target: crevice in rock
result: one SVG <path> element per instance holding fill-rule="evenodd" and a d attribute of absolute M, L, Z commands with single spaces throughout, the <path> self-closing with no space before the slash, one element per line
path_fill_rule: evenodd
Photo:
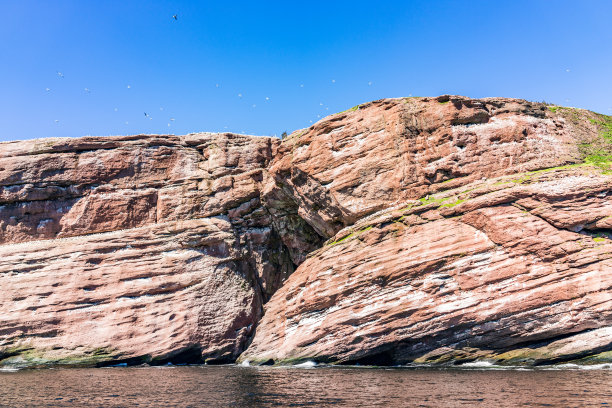
<path fill-rule="evenodd" d="M 598 238 L 605 238 L 612 239 L 612 229 L 602 228 L 595 228 L 585 227 L 582 229 L 577 233 L 584 235 L 597 239 Z"/>
<path fill-rule="evenodd" d="M 391 346 L 386 349 L 380 351 L 376 351 L 363 357 L 351 359 L 344 360 L 338 363 L 340 365 L 357 365 L 380 366 L 389 366 L 396 365 L 397 363 Z"/>
<path fill-rule="evenodd" d="M 151 355 L 144 355 L 142 356 L 138 356 L 130 358 L 122 359 L 116 359 L 108 360 L 96 363 L 95 367 L 101 368 L 99 367 L 125 366 L 133 366 L 147 364 L 151 363 Z"/>
<path fill-rule="evenodd" d="M 525 209 L 516 203 L 510 204 L 516 207 L 527 212 L 531 215 L 540 219 L 552 227 L 558 230 L 563 230 L 575 233 L 593 238 L 605 238 L 612 239 L 612 229 L 604 228 L 594 228 L 589 226 L 585 226 L 566 228 L 556 226 L 550 222 L 547 218 L 537 214 L 535 214 L 531 211 Z"/>
<path fill-rule="evenodd" d="M 162 358 L 156 358 L 152 359 L 148 364 L 153 366 L 157 366 L 170 364 L 175 365 L 198 364 L 202 364 L 205 362 L 202 356 L 202 348 L 199 346 L 191 346 L 174 352 L 170 355 L 166 356 Z"/>

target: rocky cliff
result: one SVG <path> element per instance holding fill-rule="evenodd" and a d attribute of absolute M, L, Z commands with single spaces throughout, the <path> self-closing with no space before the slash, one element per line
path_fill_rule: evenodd
<path fill-rule="evenodd" d="M 226 134 L 50 139 L 0 144 L 0 365 L 216 362 L 243 361 L 264 363 L 309 360 L 347 364 L 451 363 L 484 360 L 505 364 L 539 364 L 566 361 L 608 361 L 612 359 L 612 170 L 612 118 L 590 112 L 511 99 L 444 96 L 436 98 L 401 98 L 371 102 L 329 117 L 282 140 Z"/>
<path fill-rule="evenodd" d="M 260 202 L 260 184 L 266 167 L 278 148 L 279 140 L 224 134 L 198 134 L 186 136 L 146 136 L 64 139 L 50 139 L 0 144 L 0 317 L 0 358 L 4 364 L 75 364 L 195 362 L 226 362 L 234 360 L 244 348 L 262 314 L 262 305 L 294 268 L 276 232 L 271 228 L 270 216 Z"/>

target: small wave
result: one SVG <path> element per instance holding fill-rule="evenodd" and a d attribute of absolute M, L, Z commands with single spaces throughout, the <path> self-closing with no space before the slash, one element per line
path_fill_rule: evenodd
<path fill-rule="evenodd" d="M 250 361 L 248 360 L 244 360 L 246 361 L 241 362 L 239 365 L 243 367 L 250 367 Z"/>
<path fill-rule="evenodd" d="M 612 363 L 607 363 L 587 365 L 581 365 L 569 363 L 565 364 L 561 364 L 553 366 L 545 366 L 541 369 L 548 370 L 606 370 L 612 370 Z"/>
<path fill-rule="evenodd" d="M 294 365 L 293 367 L 302 368 L 311 368 L 317 366 L 317 363 L 313 361 L 307 361 L 302 363 Z"/>
<path fill-rule="evenodd" d="M 460 367 L 474 368 L 487 368 L 494 367 L 496 366 L 492 363 L 487 361 L 473 361 L 475 362 L 471 362 L 465 363 L 460 365 Z"/>
<path fill-rule="evenodd" d="M 19 371 L 19 368 L 13 367 L 0 367 L 0 372 L 15 372 Z"/>

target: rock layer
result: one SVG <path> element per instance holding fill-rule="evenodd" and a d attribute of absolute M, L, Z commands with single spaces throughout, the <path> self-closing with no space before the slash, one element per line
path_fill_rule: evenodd
<path fill-rule="evenodd" d="M 341 229 L 357 222 L 360 218 L 410 199 L 420 198 L 437 191 L 483 178 L 557 166 L 582 161 L 580 146 L 598 139 L 596 125 L 588 112 L 580 111 L 579 120 L 564 111 L 551 112 L 546 105 L 512 99 L 490 98 L 475 100 L 463 97 L 442 96 L 437 98 L 411 98 L 389 99 L 367 103 L 325 119 L 307 129 L 294 132 L 284 141 L 269 168 L 270 176 L 264 187 L 264 201 L 273 215 L 278 208 L 281 215 L 300 216 L 322 239 L 328 239 Z M 295 229 L 279 229 L 296 262 L 301 262 L 306 254 L 317 247 L 312 238 L 305 242 L 295 239 Z"/>
<path fill-rule="evenodd" d="M 288 215 L 298 214 L 327 244 L 315 251 L 306 243 L 284 238 L 293 234 L 292 229 L 279 229 L 296 262 L 303 262 L 267 305 L 253 342 L 240 359 L 255 362 L 287 362 L 307 360 L 340 363 L 390 364 L 459 362 L 483 359 L 504 364 L 533 364 L 589 358 L 599 361 L 610 359 L 612 347 L 612 251 L 610 221 L 612 214 L 610 162 L 612 155 L 612 118 L 577 109 L 554 107 L 517 100 L 493 98 L 478 100 L 446 96 L 435 98 L 412 98 L 376 101 L 327 118 L 308 129 L 292 133 L 270 165 L 270 176 L 264 190 L 264 201 L 273 213 L 275 207 L 294 208 Z"/>
<path fill-rule="evenodd" d="M 582 234 L 553 226 L 570 224 L 582 214 L 584 224 L 594 226 L 609 219 L 612 212 L 610 196 L 611 178 L 592 165 L 533 174 L 526 182 L 497 179 L 473 184 L 437 195 L 424 202 L 407 203 L 405 208 L 381 213 L 347 231 L 342 232 L 321 249 L 310 255 L 266 306 L 266 312 L 252 344 L 242 358 L 254 361 L 281 361 L 310 360 L 341 363 L 388 364 L 458 362 L 484 359 L 498 363 L 520 363 L 529 364 L 582 358 L 610 350 L 612 345 L 612 243 L 605 229 L 594 228 Z M 565 347 L 561 348 L 549 344 L 561 339 Z M 563 207 L 563 217 L 553 211 L 554 207 Z M 548 220 L 548 213 L 555 213 L 556 220 Z"/>
<path fill-rule="evenodd" d="M 208 134 L 47 139 L 0 144 L 0 365 L 34 366 L 52 364 L 94 365 L 181 362 L 230 362 L 238 359 L 256 362 L 311 360 L 350 364 L 452 363 L 481 360 L 510 364 L 539 364 L 563 361 L 609 361 L 612 357 L 612 212 L 610 162 L 612 158 L 612 119 L 586 111 L 502 98 L 472 99 L 454 96 L 376 100 L 326 118 L 307 129 L 296 131 L 284 140 L 228 134 Z"/>
<path fill-rule="evenodd" d="M 265 169 L 280 142 L 276 139 L 223 134 L 198 134 L 186 136 L 150 136 L 56 139 L 1 144 L 0 196 L 3 200 L 0 215 L 0 285 L 2 292 L 0 306 L 0 358 L 3 364 L 32 365 L 53 363 L 74 364 L 106 364 L 112 362 L 233 361 L 243 349 L 262 312 L 262 305 L 292 270 L 292 264 L 270 222 L 270 217 L 259 201 L 259 186 Z"/>

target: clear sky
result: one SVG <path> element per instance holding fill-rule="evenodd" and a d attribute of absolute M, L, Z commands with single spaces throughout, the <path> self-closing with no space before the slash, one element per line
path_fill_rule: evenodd
<path fill-rule="evenodd" d="M 260 135 L 277 135 L 307 126 L 325 116 L 370 100 L 390 97 L 459 94 L 471 97 L 508 96 L 591 109 L 612 115 L 612 0 L 571 0 L 359 1 L 188 1 L 0 0 L 0 140 L 69 136 L 156 133 L 182 134 L 200 131 L 229 131 Z"/>

